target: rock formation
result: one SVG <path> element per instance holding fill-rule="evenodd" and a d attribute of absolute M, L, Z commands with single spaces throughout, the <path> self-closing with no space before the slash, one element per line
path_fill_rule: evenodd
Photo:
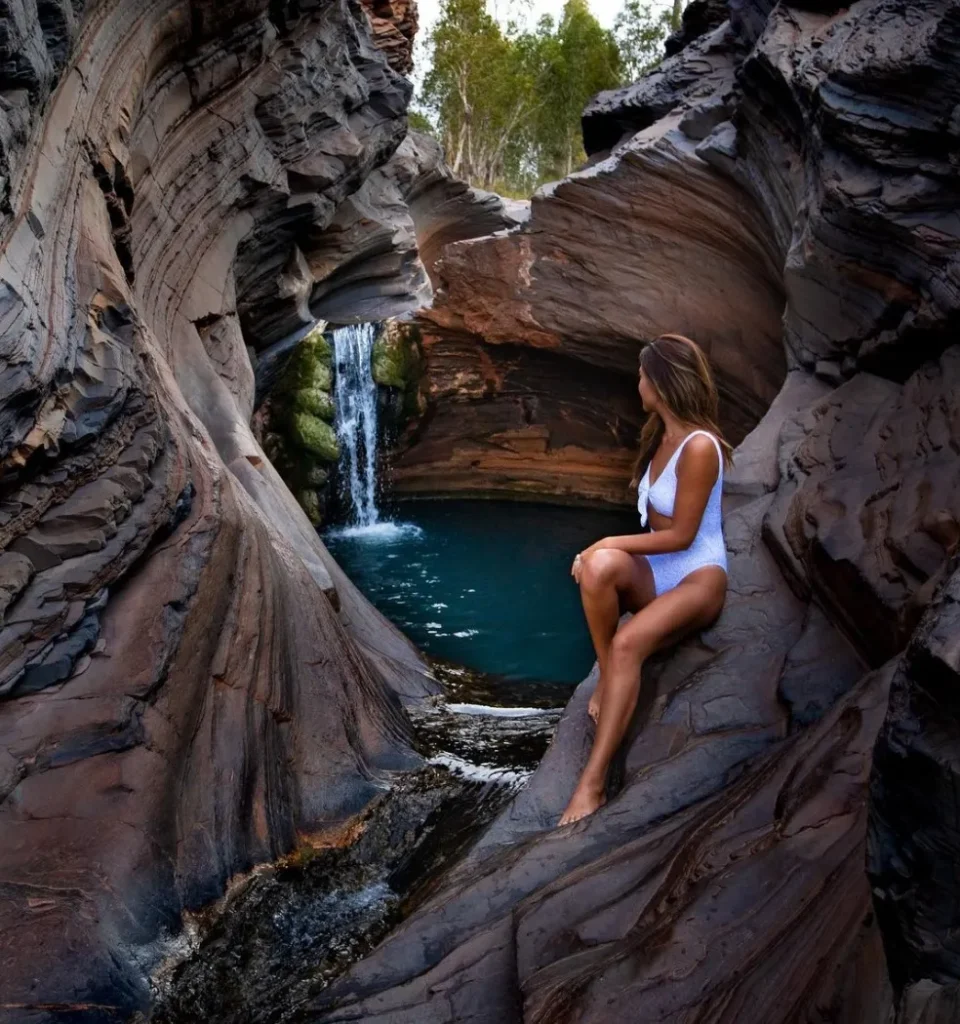
<path fill-rule="evenodd" d="M 145 973 L 159 954 L 158 939 L 180 929 L 182 913 L 218 898 L 233 877 L 311 837 L 329 834 L 383 790 L 393 770 L 416 764 L 397 696 L 413 697 L 430 686 L 415 650 L 365 602 L 335 565 L 250 432 L 255 380 L 248 354 L 313 321 L 303 259 L 363 182 L 402 142 L 410 88 L 372 44 L 361 8 L 344 0 L 290 4 L 261 2 L 49 3 L 15 2 L 3 7 L 0 323 L 0 608 L 0 1019 L 13 1022 L 122 1019 L 148 1002 Z"/>
<path fill-rule="evenodd" d="M 704 342 L 719 373 L 726 427 L 741 445 L 726 491 L 731 593 L 716 625 L 646 668 L 642 702 L 606 809 L 565 831 L 553 830 L 590 744 L 584 710 L 594 677 L 579 687 L 535 776 L 432 895 L 380 947 L 299 1009 L 300 1020 L 378 1024 L 635 1021 L 639 1010 L 657 1021 L 927 1023 L 955 1018 L 959 977 L 955 911 L 960 459 L 957 105 L 960 100 L 960 7 L 949 0 L 862 0 L 850 7 L 695 0 L 662 68 L 639 84 L 596 98 L 583 119 L 591 166 L 536 195 L 527 214 L 451 180 L 424 139 L 405 141 L 406 81 L 413 5 L 342 0 L 66 4 L 15 0 L 3 9 L 0 290 L 0 489 L 0 1020 L 120 1019 L 149 1004 L 146 976 L 186 913 L 213 902 L 237 876 L 301 843 L 349 843 L 349 825 L 400 770 L 417 764 L 401 708 L 431 688 L 415 650 L 364 601 L 329 556 L 250 431 L 257 379 L 320 318 L 340 322 L 406 312 L 435 290 L 434 306 L 420 317 L 425 412 L 411 428 L 395 473 L 398 487 L 621 501 L 638 412 L 633 380 L 640 343 L 661 330 L 683 330 Z"/>
<path fill-rule="evenodd" d="M 641 415 L 636 396 L 637 357 L 642 341 L 665 331 L 681 331 L 699 339 L 709 351 L 718 374 L 724 424 L 738 442 L 758 421 L 778 391 L 786 369 L 779 321 L 785 304 L 780 255 L 762 212 L 738 183 L 717 173 L 696 154 L 696 140 L 678 129 L 681 114 L 671 112 L 681 85 L 697 96 L 713 97 L 695 125 L 700 131 L 716 113 L 715 94 L 731 88 L 734 70 L 727 50 L 719 48 L 709 61 L 670 79 L 669 98 L 659 102 L 667 116 L 646 132 L 633 132 L 616 153 L 535 194 L 525 226 L 445 246 L 435 264 L 436 299 L 416 317 L 425 358 L 423 394 L 428 412 L 398 447 L 391 466 L 393 486 L 400 492 L 436 492 L 538 494 L 573 500 L 626 501 L 631 462 L 624 450 L 633 447 Z M 595 134 L 588 111 L 585 139 Z"/>
<path fill-rule="evenodd" d="M 309 242 L 297 241 L 298 251 L 309 254 L 311 288 L 308 318 L 318 314 L 340 323 L 362 322 L 421 307 L 432 298 L 431 282 L 438 253 L 445 243 L 515 226 L 521 214 L 496 195 L 472 188 L 455 178 L 443 160 L 440 144 L 428 137 L 410 131 L 388 161 L 371 172 L 356 191 L 342 201 L 332 220 L 311 233 Z M 336 414 L 329 393 L 328 359 L 321 360 L 307 386 L 305 374 L 316 362 L 306 354 L 303 326 L 252 354 L 256 384 L 255 430 L 271 459 L 315 525 L 323 521 L 330 497 L 327 474 L 337 455 L 336 441 L 327 425 Z M 405 405 L 418 410 L 417 382 L 411 382 L 409 403 L 401 397 L 393 420 L 398 422 Z M 380 358 L 378 382 L 395 389 L 400 383 L 395 372 L 387 372 Z M 415 347 L 409 338 L 403 348 Z"/>
<path fill-rule="evenodd" d="M 334 425 L 335 404 L 332 392 L 332 348 L 319 326 L 290 350 L 283 369 L 270 392 L 270 398 L 258 411 L 253 423 L 255 431 L 262 425 L 263 436 L 260 440 L 267 455 L 314 525 L 320 525 L 324 518 L 328 480 L 341 454 Z"/>
<path fill-rule="evenodd" d="M 368 16 L 375 44 L 386 56 L 391 68 L 402 74 L 408 74 L 413 68 L 413 40 L 418 27 L 418 12 L 416 0 L 361 0 L 362 5 Z"/>
<path fill-rule="evenodd" d="M 528 227 L 443 249 L 435 308 L 422 314 L 431 416 L 410 439 L 396 472 L 399 486 L 439 491 L 448 472 L 459 488 L 473 469 L 475 486 L 522 490 L 541 466 L 515 443 L 537 431 L 536 398 L 499 366 L 535 358 L 575 365 L 586 405 L 611 401 L 581 374 L 585 364 L 626 375 L 641 339 L 670 326 L 705 340 L 721 378 L 729 426 L 758 424 L 742 441 L 725 491 L 731 591 L 716 626 L 646 666 L 639 709 L 607 807 L 564 831 L 553 828 L 590 748 L 586 704 L 595 676 L 579 687 L 535 776 L 434 896 L 372 954 L 302 1009 L 299 1020 L 322 1022 L 618 1022 L 707 1020 L 732 1024 L 828 1020 L 859 1024 L 953 1020 L 960 978 L 956 929 L 958 686 L 960 682 L 960 352 L 955 333 L 960 302 L 956 107 L 960 96 L 960 8 L 955 2 L 878 0 L 844 8 L 731 1 L 727 9 L 698 0 L 662 69 L 633 87 L 596 98 L 583 119 L 593 166 L 535 196 Z M 554 494 L 576 493 L 579 467 L 564 475 L 562 448 L 542 426 L 540 460 L 554 455 Z M 686 274 L 663 272 L 675 257 Z"/>

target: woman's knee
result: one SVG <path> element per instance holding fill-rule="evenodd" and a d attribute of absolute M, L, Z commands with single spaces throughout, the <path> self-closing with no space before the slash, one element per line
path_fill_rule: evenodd
<path fill-rule="evenodd" d="M 635 628 L 633 629 L 622 629 L 615 634 L 611 642 L 610 653 L 610 659 L 620 663 L 626 663 L 641 662 L 656 650 L 657 638 L 646 631 Z"/>
<path fill-rule="evenodd" d="M 593 591 L 616 586 L 624 568 L 624 560 L 630 557 L 626 552 L 609 549 L 600 549 L 589 554 L 583 560 L 582 572 L 580 580 L 581 587 Z"/>

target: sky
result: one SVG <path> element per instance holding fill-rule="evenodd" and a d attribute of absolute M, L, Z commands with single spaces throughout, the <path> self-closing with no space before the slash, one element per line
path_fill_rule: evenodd
<path fill-rule="evenodd" d="M 511 15 L 519 21 L 526 21 L 530 27 L 534 26 L 541 15 L 549 13 L 558 20 L 564 5 L 564 0 L 532 0 L 528 3 L 522 0 L 487 0 L 488 10 L 497 18 L 504 21 Z M 590 6 L 598 21 L 606 27 L 612 28 L 615 17 L 621 5 L 621 0 L 590 0 Z M 419 0 L 420 32 L 424 35 L 436 19 L 440 5 L 439 0 Z"/>

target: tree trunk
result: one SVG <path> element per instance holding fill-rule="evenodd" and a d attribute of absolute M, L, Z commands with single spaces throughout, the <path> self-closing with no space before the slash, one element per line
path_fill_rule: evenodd
<path fill-rule="evenodd" d="M 457 150 L 453 162 L 452 169 L 455 175 L 459 177 L 463 176 L 461 170 L 464 152 L 465 132 L 466 128 L 466 124 L 461 124 L 458 136 Z"/>

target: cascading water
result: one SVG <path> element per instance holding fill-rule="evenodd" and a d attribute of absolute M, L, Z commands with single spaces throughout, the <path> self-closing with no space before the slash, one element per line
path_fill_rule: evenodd
<path fill-rule="evenodd" d="M 333 332 L 335 367 L 335 397 L 336 409 L 335 428 L 341 450 L 340 470 L 342 487 L 349 502 L 351 525 L 355 527 L 371 527 L 379 522 L 376 488 L 377 448 L 377 389 L 372 374 L 372 352 L 378 329 L 374 324 L 364 323 L 340 327 Z"/>

